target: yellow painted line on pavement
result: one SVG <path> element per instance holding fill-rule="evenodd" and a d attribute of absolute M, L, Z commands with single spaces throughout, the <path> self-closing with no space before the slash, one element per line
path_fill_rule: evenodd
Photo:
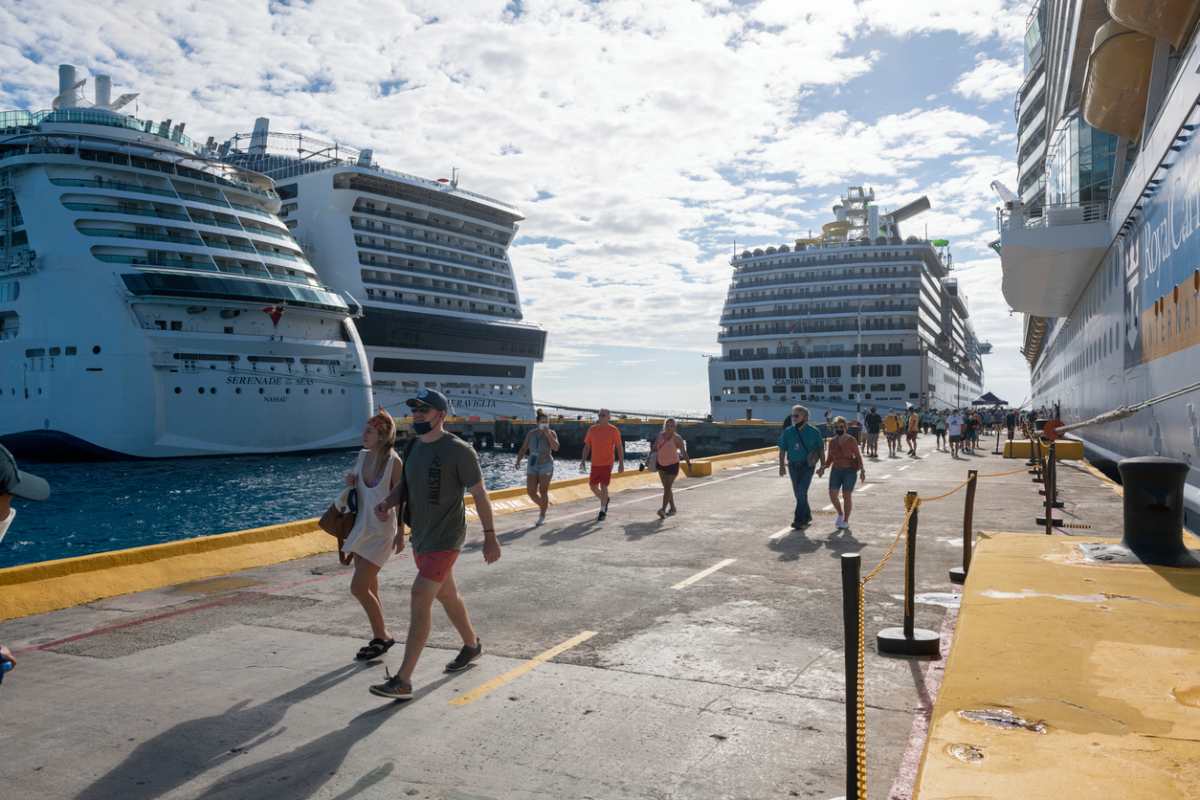
<path fill-rule="evenodd" d="M 704 570 L 672 586 L 672 589 L 678 590 L 686 587 L 698 581 L 735 562 L 735 558 L 731 558 L 723 560 L 715 565 Z"/>
<path fill-rule="evenodd" d="M 486 682 L 449 702 L 450 705 L 457 706 L 467 705 L 494 690 L 513 681 L 534 669 L 538 666 L 575 647 L 596 635 L 596 631 L 585 631 L 537 655 L 513 669 Z"/>

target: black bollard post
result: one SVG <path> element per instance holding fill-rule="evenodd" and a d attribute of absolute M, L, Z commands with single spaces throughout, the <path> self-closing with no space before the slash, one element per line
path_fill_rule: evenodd
<path fill-rule="evenodd" d="M 949 572 L 950 581 L 957 584 L 965 583 L 969 568 L 973 544 L 973 509 L 977 485 L 977 470 L 969 470 L 963 517 L 963 539 L 962 566 L 951 568 Z"/>
<path fill-rule="evenodd" d="M 994 450 L 992 455 L 1002 455 L 1003 453 L 1001 446 L 1001 432 L 999 427 L 997 427 L 996 432 L 996 442 Z"/>
<path fill-rule="evenodd" d="M 1047 465 L 1045 469 L 1044 496 L 1044 516 L 1036 518 L 1036 524 L 1044 526 L 1045 535 L 1051 535 L 1054 531 L 1054 527 L 1062 525 L 1063 520 L 1053 518 L 1053 510 L 1056 506 L 1056 466 L 1057 462 L 1055 441 L 1051 441 L 1048 446 Z"/>
<path fill-rule="evenodd" d="M 858 751 L 857 746 L 859 733 L 857 710 L 860 699 L 858 695 L 859 679 L 859 643 L 861 635 L 860 626 L 861 613 L 859 592 L 861 567 L 861 555 L 857 553 L 841 554 L 843 603 L 845 682 L 845 694 L 846 800 L 866 800 L 859 797 L 857 789 L 858 763 Z"/>
<path fill-rule="evenodd" d="M 913 510 L 909 516 L 906 534 L 904 610 L 903 626 L 899 628 L 886 628 L 877 633 L 877 649 L 880 654 L 909 656 L 914 655 L 937 655 L 940 650 L 940 635 L 931 630 L 915 628 L 915 576 L 916 542 L 918 525 L 917 492 L 909 491 L 905 498 L 905 508 Z"/>
<path fill-rule="evenodd" d="M 1144 563 L 1180 567 L 1195 567 L 1200 565 L 1193 553 L 1183 543 L 1184 488 L 1189 466 L 1186 462 L 1163 457 L 1147 456 L 1124 459 L 1117 464 L 1124 488 L 1124 532 L 1122 544 Z"/>

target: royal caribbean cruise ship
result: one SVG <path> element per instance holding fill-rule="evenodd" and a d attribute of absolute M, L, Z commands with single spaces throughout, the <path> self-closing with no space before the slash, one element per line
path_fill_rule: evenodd
<path fill-rule="evenodd" d="M 220 162 L 213 147 L 199 148 L 183 133 L 183 123 L 142 121 L 121 111 L 136 95 L 111 99 L 111 80 L 96 75 L 94 103 L 82 99 L 74 67 L 61 66 L 59 92 L 50 111 L 0 113 L 0 441 L 27 457 L 165 457 L 298 451 L 350 446 L 357 440 L 372 405 L 363 350 L 351 318 L 358 305 L 324 286 L 277 214 L 281 203 L 269 178 Z"/>
<path fill-rule="evenodd" d="M 1105 419 L 1073 430 L 1092 458 L 1110 464 L 1124 457 L 1155 454 L 1200 463 L 1200 257 L 1200 81 L 1200 46 L 1196 34 L 1200 3 L 1117 0 L 1055 0 L 1035 3 L 1027 21 L 1025 77 L 1016 99 L 1019 171 L 1016 193 L 997 186 L 1005 202 L 998 216 L 1004 297 L 1014 310 L 1023 313 L 1023 353 L 1030 366 L 1034 406 L 1056 410 L 1067 425 L 1105 415 Z M 1191 468 L 1185 493 L 1186 524 L 1200 530 L 1200 470 Z"/>
<path fill-rule="evenodd" d="M 755 418 L 782 421 L 795 403 L 807 404 L 818 421 L 826 409 L 850 418 L 874 405 L 878 410 L 914 407 L 952 408 L 968 405 L 982 394 L 982 357 L 991 347 L 976 340 L 964 296 L 951 272 L 946 243 L 901 236 L 899 223 L 931 207 L 924 197 L 891 213 L 881 213 L 872 190 L 851 186 L 818 238 L 797 239 L 794 244 L 745 251 L 732 259 L 733 274 L 720 324 L 721 357 L 709 358 L 709 377 L 712 413 L 716 420 Z"/>
<path fill-rule="evenodd" d="M 545 330 L 523 320 L 519 294 L 507 251 L 523 218 L 512 205 L 459 188 L 457 178 L 433 180 L 381 168 L 373 162 L 372 150 L 359 151 L 302 134 L 271 133 L 268 120 L 259 118 L 252 133 L 235 136 L 221 147 L 227 161 L 274 177 L 283 200 L 282 215 L 326 283 L 360 301 L 365 315 L 356 322 L 369 360 L 376 403 L 395 410 L 421 386 L 437 388 L 449 397 L 456 414 L 483 419 L 533 417 L 533 370 L 544 354 Z"/>

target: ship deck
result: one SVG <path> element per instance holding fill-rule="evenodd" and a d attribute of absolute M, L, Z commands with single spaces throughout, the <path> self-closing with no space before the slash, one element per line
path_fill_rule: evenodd
<path fill-rule="evenodd" d="M 836 532 L 822 480 L 811 491 L 817 522 L 804 533 L 789 531 L 792 493 L 771 459 L 677 484 L 679 514 L 662 522 L 655 515 L 658 493 L 639 481 L 614 497 L 607 521 L 597 522 L 591 500 L 557 504 L 541 528 L 528 510 L 499 516 L 504 557 L 486 566 L 477 541 L 469 540 L 455 573 L 486 651 L 473 668 L 452 676 L 441 672 L 460 644 L 438 608 L 432 638 L 415 675 L 416 698 L 404 704 L 369 696 L 366 688 L 399 665 L 402 644 L 377 663 L 355 663 L 352 656 L 368 637 L 363 612 L 348 593 L 349 572 L 325 554 L 0 623 L 0 638 L 16 651 L 18 663 L 0 689 L 6 723 L 0 730 L 0 780 L 33 796 L 53 798 L 505 798 L 830 798 L 845 793 L 841 553 L 861 552 L 866 568 L 878 562 L 894 539 L 907 490 L 932 498 L 961 483 L 968 468 L 1000 473 L 1022 465 L 986 453 L 954 462 L 922 436 L 921 457 L 868 461 L 868 483 L 857 492 L 852 530 Z M 907 797 L 916 772 L 925 727 L 941 678 L 942 662 L 880 657 L 869 643 L 866 657 L 869 785 L 872 797 Z M 916 625 L 941 632 L 943 653 L 953 638 L 959 595 L 946 574 L 960 560 L 962 491 L 920 509 Z M 975 528 L 1033 532 L 1037 487 L 1023 471 L 979 481 Z M 1115 535 L 1122 501 L 1109 482 L 1080 465 L 1059 470 L 1066 519 L 1093 527 L 1074 533 Z M 866 592 L 866 641 L 901 620 L 902 558 L 892 558 Z M 412 559 L 394 557 L 381 574 L 381 593 L 397 639 L 405 632 Z"/>

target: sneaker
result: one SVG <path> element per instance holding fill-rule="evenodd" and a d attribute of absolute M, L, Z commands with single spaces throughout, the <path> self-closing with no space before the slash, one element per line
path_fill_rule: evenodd
<path fill-rule="evenodd" d="M 540 513 L 538 518 L 534 526 L 540 526 L 544 524 L 546 516 L 546 512 L 544 511 Z"/>
<path fill-rule="evenodd" d="M 606 518 L 606 510 L 602 510 L 598 514 L 597 521 L 604 521 Z"/>
<path fill-rule="evenodd" d="M 402 679 L 398 675 L 391 675 L 385 666 L 385 675 L 387 679 L 384 683 L 370 686 L 369 690 L 371 694 L 399 701 L 411 700 L 413 696 L 413 688 L 411 683 Z"/>
<path fill-rule="evenodd" d="M 457 672 L 467 668 L 469 664 L 480 657 L 482 653 L 482 648 L 481 641 L 477 639 L 477 644 L 473 647 L 464 645 L 455 659 L 448 663 L 445 667 L 445 672 Z"/>
<path fill-rule="evenodd" d="M 844 517 L 840 514 L 836 515 L 835 526 L 837 528 L 842 528 L 845 523 Z"/>
<path fill-rule="evenodd" d="M 839 529 L 849 529 L 848 521 L 840 517 L 835 524 L 835 527 Z"/>

